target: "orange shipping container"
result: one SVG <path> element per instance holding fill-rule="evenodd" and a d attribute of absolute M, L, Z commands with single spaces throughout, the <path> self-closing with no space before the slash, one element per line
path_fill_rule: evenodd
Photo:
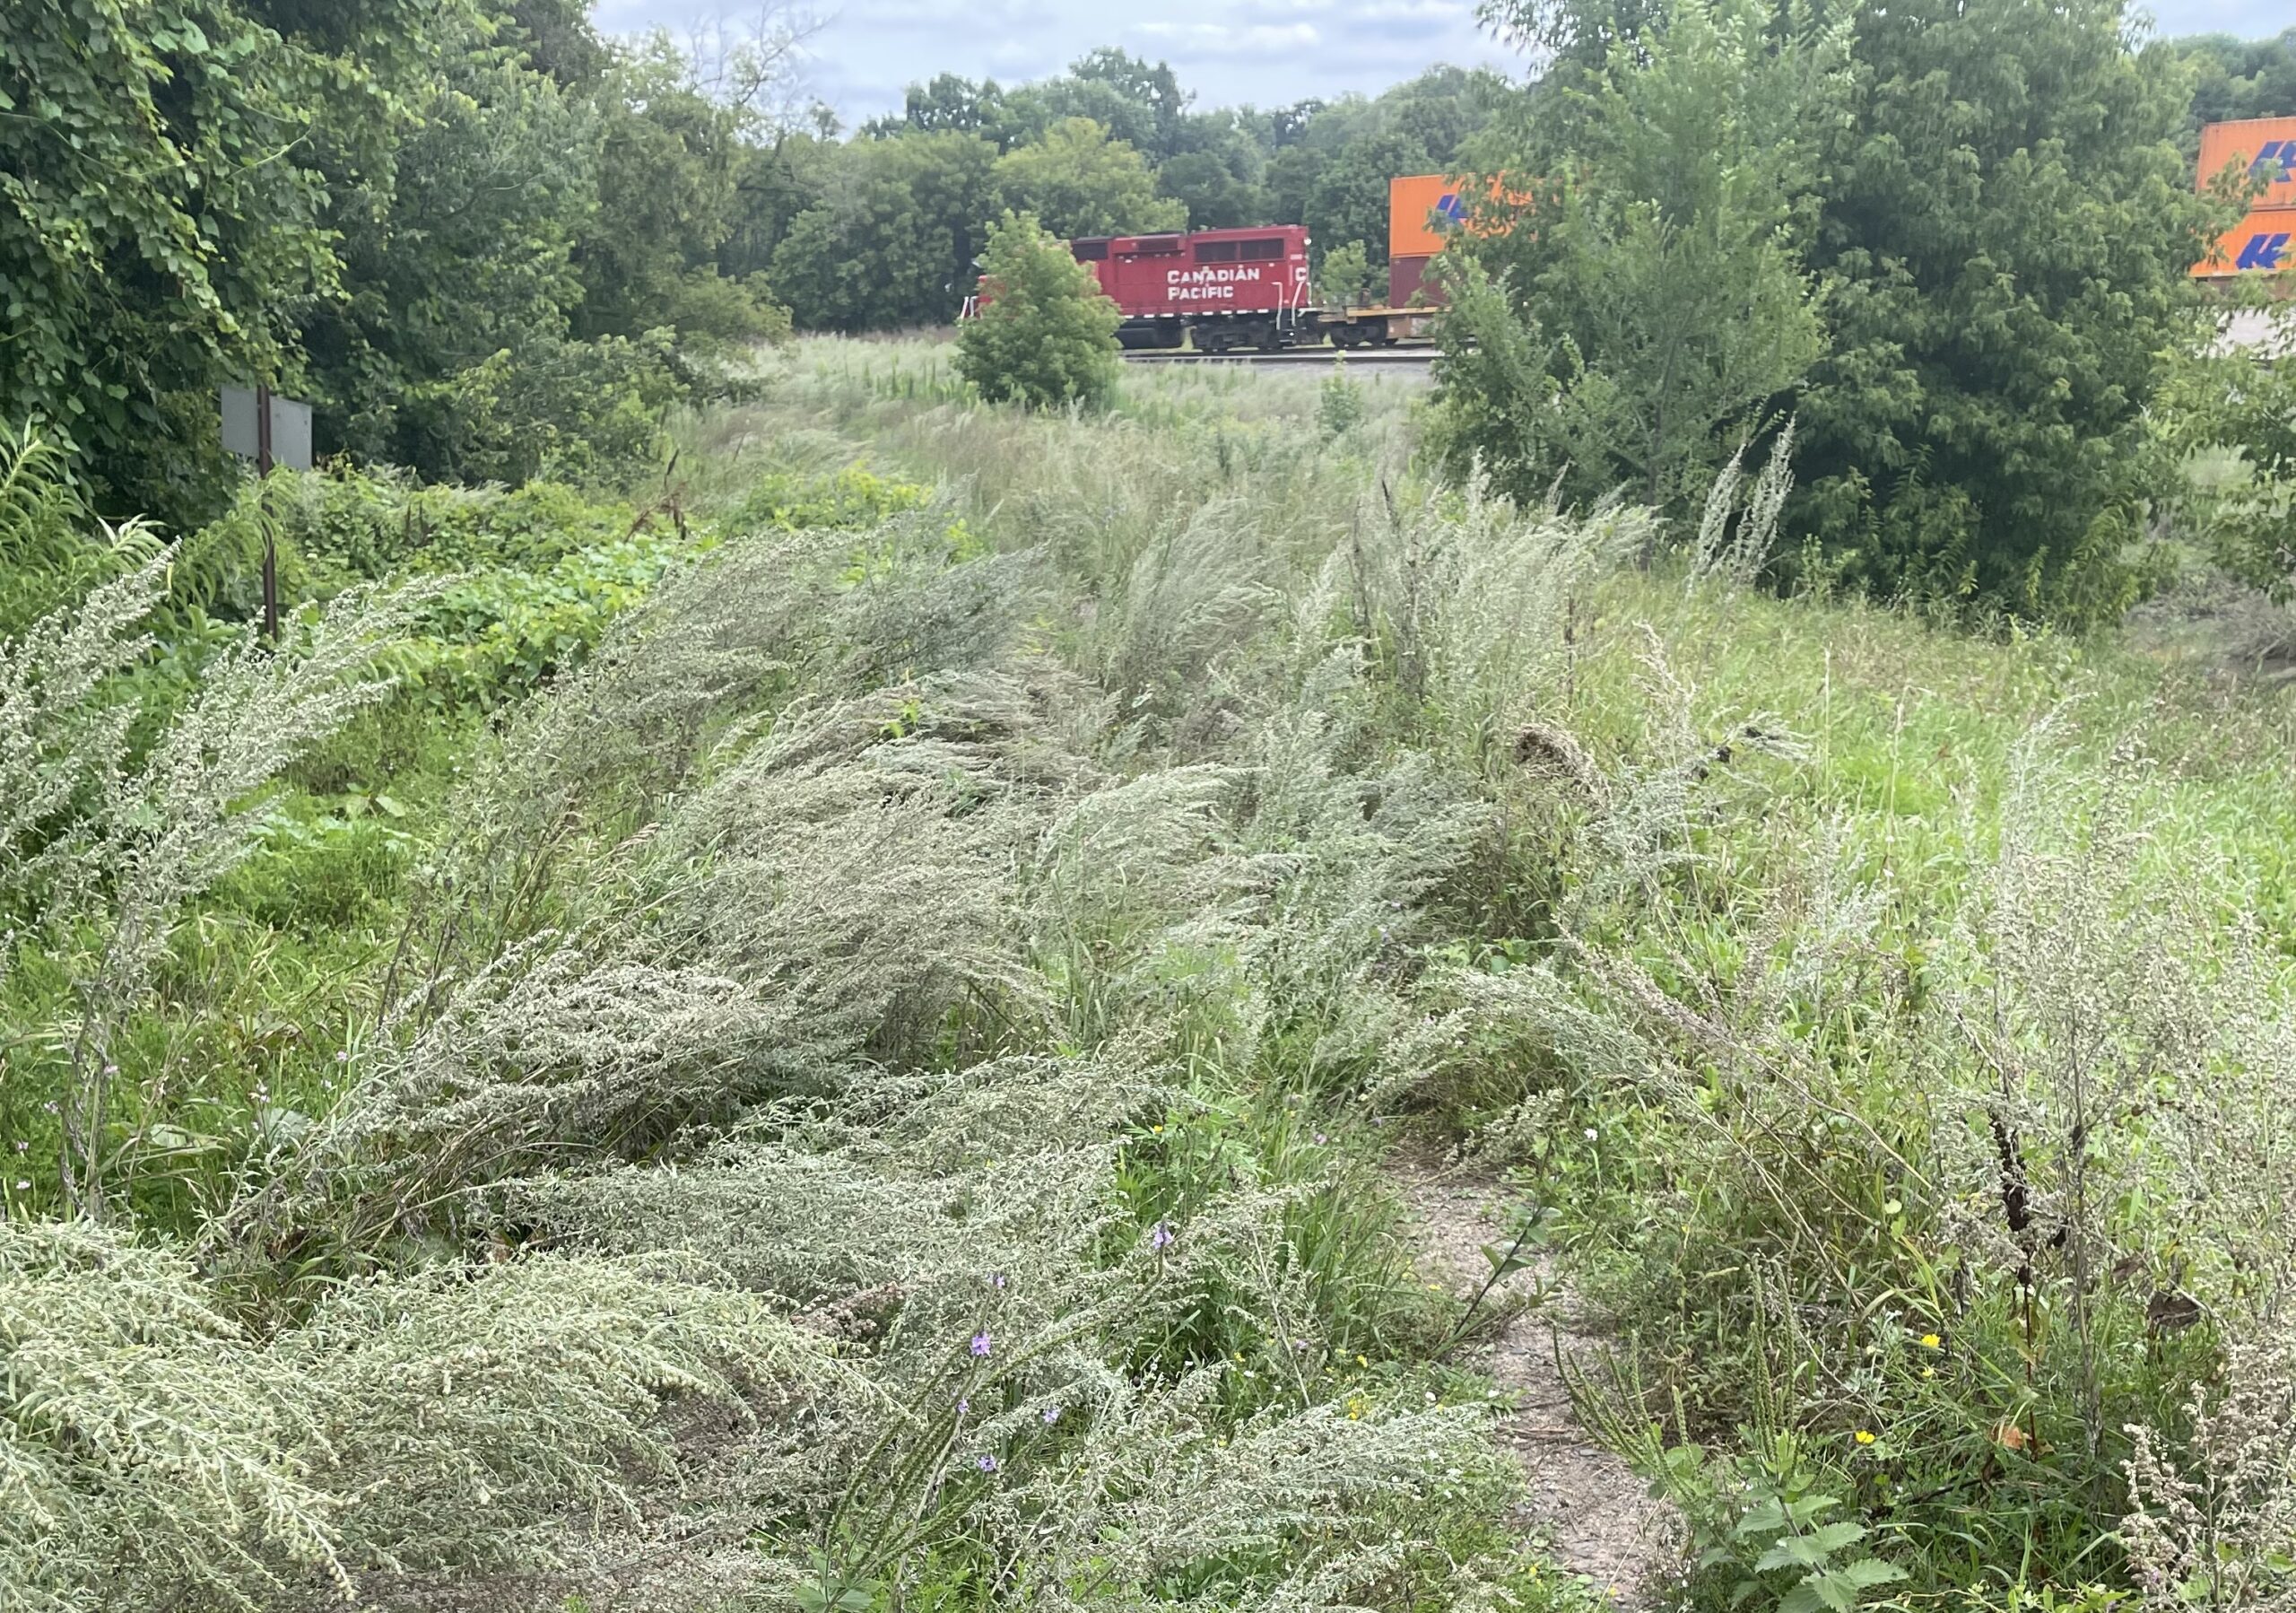
<path fill-rule="evenodd" d="M 2236 165 L 2254 176 L 2267 165 L 2276 161 L 2279 172 L 2254 205 L 2261 208 L 2296 206 L 2296 117 L 2281 117 L 2205 125 L 2201 135 L 2197 183 L 2204 188 L 2224 169 Z"/>
<path fill-rule="evenodd" d="M 2296 266 L 2296 116 L 2211 124 L 2203 127 L 2196 182 L 2204 189 L 2229 167 L 2270 181 L 2247 217 L 2221 239 L 2210 255 L 2191 271 L 2196 277 L 2214 278 L 2248 274 L 2274 274 Z"/>
<path fill-rule="evenodd" d="M 2209 256 L 2192 269 L 2195 278 L 2220 278 L 2245 274 L 2274 274 L 2296 267 L 2296 206 L 2256 210 L 2220 240 Z"/>
<path fill-rule="evenodd" d="M 1465 217 L 1465 205 L 1454 181 L 1439 174 L 1391 178 L 1388 257 L 1430 257 L 1442 251 L 1448 234 Z"/>

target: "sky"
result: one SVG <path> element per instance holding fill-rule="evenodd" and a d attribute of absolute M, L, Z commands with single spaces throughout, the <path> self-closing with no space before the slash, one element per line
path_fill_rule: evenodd
<path fill-rule="evenodd" d="M 808 43 L 805 92 L 835 107 L 848 126 L 900 105 L 903 87 L 944 71 L 1008 83 L 1049 75 L 1096 46 L 1114 45 L 1152 60 L 1168 60 L 1200 107 L 1248 103 L 1269 107 L 1355 91 L 1371 94 L 1438 63 L 1516 67 L 1520 58 L 1475 26 L 1474 0 L 804 0 L 822 23 Z M 2289 0 L 2153 0 L 2158 29 L 2170 35 L 2215 31 L 2261 38 L 2289 25 Z M 598 0 L 595 14 L 600 28 L 620 33 L 664 25 L 677 32 L 718 18 L 735 26 L 756 13 L 756 0 Z"/>

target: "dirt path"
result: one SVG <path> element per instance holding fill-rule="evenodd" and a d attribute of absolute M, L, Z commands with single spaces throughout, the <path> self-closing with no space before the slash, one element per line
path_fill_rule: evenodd
<path fill-rule="evenodd" d="M 1523 1510 L 1526 1530 L 1544 1541 L 1560 1562 L 1628 1609 L 1651 1606 L 1666 1548 L 1668 1513 L 1619 1457 L 1598 1444 L 1578 1423 L 1555 1359 L 1591 1349 L 1597 1341 L 1578 1319 L 1567 1292 L 1513 1318 L 1495 1338 L 1461 1355 L 1518 1397 L 1518 1408 L 1497 1425 L 1497 1438 L 1524 1464 L 1530 1491 Z M 1482 1246 L 1507 1242 L 1505 1190 L 1485 1179 L 1448 1173 L 1424 1161 L 1396 1165 L 1397 1182 L 1418 1223 L 1421 1264 L 1429 1276 L 1465 1300 L 1491 1269 Z M 1487 1309 L 1554 1277 L 1544 1259 L 1503 1280 L 1483 1303 Z"/>

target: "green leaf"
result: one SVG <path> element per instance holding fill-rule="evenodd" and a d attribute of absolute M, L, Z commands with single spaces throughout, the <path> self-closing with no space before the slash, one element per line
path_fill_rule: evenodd
<path fill-rule="evenodd" d="M 1810 1538 L 1821 1551 L 1829 1556 L 1864 1538 L 1867 1532 L 1863 1526 L 1852 1521 L 1845 1521 L 1825 1525 L 1815 1530 Z"/>
<path fill-rule="evenodd" d="M 1795 1524 L 1805 1525 L 1839 1504 L 1838 1498 L 1828 1495 L 1813 1494 L 1787 1503 L 1787 1510 Z"/>
<path fill-rule="evenodd" d="M 1777 1540 L 1757 1561 L 1755 1566 L 1758 1571 L 1796 1567 L 1808 1568 L 1822 1565 L 1826 1559 L 1826 1554 L 1810 1537 L 1788 1536 Z"/>
<path fill-rule="evenodd" d="M 1775 1532 L 1787 1527 L 1787 1520 L 1781 1504 L 1773 1498 L 1758 1504 L 1739 1519 L 1735 1528 L 1735 1534 L 1741 1538 L 1760 1534 Z"/>
<path fill-rule="evenodd" d="M 1524 1269 L 1529 1262 L 1522 1246 L 1503 1247 L 1495 1243 L 1482 1245 L 1482 1253 L 1492 1269 L 1494 1279 Z"/>
<path fill-rule="evenodd" d="M 1901 1581 L 1907 1578 L 1906 1571 L 1897 1565 L 1878 1558 L 1867 1557 L 1853 1561 L 1838 1570 L 1838 1574 L 1860 1589 Z"/>
<path fill-rule="evenodd" d="M 1834 1613 L 1854 1613 L 1857 1599 L 1856 1587 L 1846 1582 L 1840 1575 L 1829 1572 L 1812 1574 L 1804 1582 L 1822 1603 Z"/>

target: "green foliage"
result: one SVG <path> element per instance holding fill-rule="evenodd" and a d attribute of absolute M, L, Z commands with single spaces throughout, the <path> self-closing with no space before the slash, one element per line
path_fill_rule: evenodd
<path fill-rule="evenodd" d="M 1121 318 L 1086 266 L 1081 264 L 1029 214 L 1008 214 L 989 233 L 980 308 L 958 333 L 958 372 L 988 398 L 1039 407 L 1104 403 L 1114 389 L 1120 371 L 1114 334 Z"/>
<path fill-rule="evenodd" d="M 1343 436 L 1358 426 L 1365 417 L 1366 406 L 1361 384 L 1345 375 L 1343 361 L 1335 361 L 1331 374 L 1319 385 L 1318 419 L 1321 430 L 1330 437 Z"/>
<path fill-rule="evenodd" d="M 1665 1452 L 1659 1487 L 1680 1504 L 1691 1525 L 1697 1575 L 1724 1593 L 1728 1607 L 1775 1609 L 1777 1613 L 1851 1613 L 1880 1588 L 1906 1580 L 1906 1571 L 1862 1549 L 1872 1532 L 1854 1521 L 1833 1517 L 1844 1505 L 1840 1498 L 1816 1490 L 1830 1478 L 1814 1469 L 1799 1438 L 1789 1431 L 1761 1438 L 1748 1432 L 1749 1449 L 1743 1456 L 1714 1458 L 1694 1444 Z"/>
<path fill-rule="evenodd" d="M 326 188 L 301 139 L 318 109 L 322 83 L 338 75 L 354 97 L 374 89 L 365 71 L 269 28 L 231 0 L 170 0 L 169 4 L 12 7 L 0 30 L 0 286 L 9 339 L 0 345 L 0 419 L 39 423 L 72 456 L 105 513 L 178 519 L 213 496 L 222 470 L 206 405 L 216 385 L 279 372 L 290 354 L 286 327 L 298 301 L 332 291 L 337 269 L 325 234 Z M 378 26 L 406 26 L 412 8 L 392 4 Z"/>
<path fill-rule="evenodd" d="M 2270 355 L 2296 350 L 2296 310 L 2259 287 L 2252 295 L 2228 300 L 2256 321 L 2256 345 L 2235 344 L 2207 332 L 2167 353 L 2155 409 L 2147 421 L 2152 449 L 2162 458 L 2153 477 L 2165 493 L 2155 503 L 2172 528 L 2233 577 L 2283 597 L 2296 580 L 2296 364 Z"/>
<path fill-rule="evenodd" d="M 1363 306 L 1385 300 L 1379 293 L 1380 277 L 1370 262 L 1362 240 L 1352 240 L 1326 251 L 1315 272 L 1315 294 L 1318 303 L 1342 308 Z"/>
<path fill-rule="evenodd" d="M 1839 118 L 1849 77 L 1841 39 L 1789 17 L 1796 31 L 1782 46 L 1773 36 L 1771 5 L 1687 0 L 1671 9 L 1665 30 L 1613 40 L 1576 74 L 1528 101 L 1496 179 L 1505 201 L 1480 209 L 1493 231 L 1462 247 L 1505 273 L 1524 329 L 1502 343 L 1517 360 L 1537 356 L 1534 375 L 1502 379 L 1488 403 L 1467 375 L 1441 388 L 1447 453 L 1482 452 L 1503 484 L 1519 490 L 1560 480 L 1575 502 L 1598 498 L 1622 484 L 1647 504 L 1683 511 L 1744 438 L 1766 429 L 1772 400 L 1796 387 L 1827 344 L 1815 289 L 1794 251 L 1817 174 L 1811 133 Z M 1553 419 L 1535 435 L 1519 432 L 1522 397 L 1548 392 Z M 1485 292 L 1471 295 L 1465 319 L 1487 331 L 1505 317 Z M 1455 364 L 1465 334 L 1445 339 Z"/>
<path fill-rule="evenodd" d="M 147 530 L 133 523 L 117 528 L 99 527 L 83 506 L 79 491 L 70 480 L 67 456 L 29 425 L 13 439 L 0 434 L 0 640 L 20 632 L 37 619 L 83 596 L 91 587 L 155 553 L 156 544 Z"/>
<path fill-rule="evenodd" d="M 2154 393 L 2159 354 L 2182 338 L 2187 267 L 2201 255 L 2212 214 L 2175 144 L 2187 91 L 2172 53 L 2159 44 L 2130 48 L 2118 0 L 2084 0 L 2070 6 L 2018 4 L 1969 9 L 1920 3 L 1859 15 L 1853 47 L 1861 72 L 1853 116 L 1822 135 L 1829 179 L 1809 262 L 1823 286 L 1831 346 L 1800 401 L 1802 484 L 1788 522 L 1837 555 L 1848 579 L 1878 590 L 1985 601 L 2030 617 L 2109 621 L 2130 602 L 2139 584 L 2123 553 L 2138 530 L 2143 414 Z"/>
<path fill-rule="evenodd" d="M 435 382 L 409 389 L 402 404 L 401 436 L 414 466 L 466 481 L 516 484 L 536 477 L 604 478 L 641 467 L 654 458 L 666 411 L 686 396 L 663 332 L 633 340 L 611 336 L 585 344 L 547 338 L 519 349 L 504 348 Z"/>
<path fill-rule="evenodd" d="M 2296 29 L 2287 29 L 2271 39 L 2243 41 L 2225 33 L 2194 36 L 2171 40 L 2171 48 L 2195 69 L 2187 146 L 2196 156 L 2198 126 L 2206 123 L 2296 114 Z"/>
<path fill-rule="evenodd" d="M 1188 223 L 1185 206 L 1156 193 L 1155 174 L 1137 150 L 1110 136 L 1106 127 L 1086 118 L 1065 118 L 1048 127 L 1038 140 L 998 157 L 993 169 L 993 185 L 1004 210 L 1033 214 L 1061 240 L 1181 229 Z"/>
<path fill-rule="evenodd" d="M 600 118 L 595 207 L 584 216 L 572 257 L 583 287 L 571 320 L 577 336 L 637 338 L 663 327 L 707 349 L 786 334 L 787 319 L 754 274 L 735 281 L 720 273 L 715 257 L 734 231 L 739 204 L 736 187 L 745 139 L 752 131 L 747 107 L 714 99 L 699 81 L 700 65 L 659 35 L 616 54 L 592 97 Z"/>
<path fill-rule="evenodd" d="M 983 242 L 982 222 L 993 213 L 995 147 L 973 135 L 948 133 L 848 146 L 831 167 L 831 195 L 795 216 L 773 254 L 770 278 L 804 327 L 850 331 L 945 322 L 955 316 L 975 277 L 970 266 Z"/>
<path fill-rule="evenodd" d="M 1577 390 L 1587 373 L 1576 347 L 1556 342 L 1515 306 L 1506 289 L 1470 257 L 1445 266 L 1446 310 L 1435 327 L 1439 355 L 1433 367 L 1434 391 L 1426 439 L 1431 456 L 1455 478 L 1485 477 L 1492 486 L 1526 505 L 1544 497 L 1552 478 L 1568 466 L 1602 461 L 1610 446 L 1598 435 L 1589 441 L 1581 433 L 1602 431 L 1604 412 L 1588 408 L 1607 399 L 1599 383 Z"/>
<path fill-rule="evenodd" d="M 724 275 L 716 261 L 741 212 L 736 184 L 757 116 L 703 89 L 696 65 L 659 41 L 607 51 L 579 13 L 530 5 L 509 16 L 477 0 L 333 9 L 204 0 L 150 13 L 112 4 L 29 10 L 0 29 L 0 287 L 17 337 L 0 348 L 0 418 L 43 423 L 102 514 L 146 513 L 187 530 L 227 504 L 234 477 L 214 439 L 215 387 L 262 379 L 315 403 L 317 449 L 406 465 L 436 478 L 618 474 L 648 455 L 665 400 L 714 385 L 710 363 L 731 347 L 787 334 L 787 318 L 753 271 Z"/>
<path fill-rule="evenodd" d="M 1268 154 L 1248 114 L 1234 112 L 1213 112 L 1183 118 L 1178 135 L 1179 149 L 1158 166 L 1159 187 L 1186 206 L 1189 227 L 1198 229 L 1245 227 L 1266 222 L 1274 214 L 1263 184 Z"/>

